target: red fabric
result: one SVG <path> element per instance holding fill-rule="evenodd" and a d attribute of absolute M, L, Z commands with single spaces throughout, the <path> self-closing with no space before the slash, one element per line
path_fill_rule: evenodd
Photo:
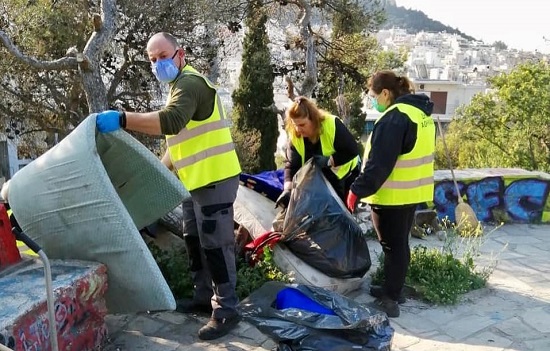
<path fill-rule="evenodd" d="M 245 246 L 245 256 L 247 259 L 248 263 L 252 266 L 263 259 L 263 251 L 266 246 L 272 249 L 275 245 L 280 239 L 282 233 L 270 231 L 260 235 L 246 245 Z"/>
<path fill-rule="evenodd" d="M 12 232 L 11 227 L 11 223 L 8 216 L 7 211 L 4 205 L 0 203 L 0 268 L 17 262 L 21 260 L 19 252 L 17 248 L 15 237 Z"/>
<path fill-rule="evenodd" d="M 347 207 L 352 213 L 354 212 L 357 202 L 357 195 L 355 194 L 350 190 L 348 193 L 346 201 Z"/>

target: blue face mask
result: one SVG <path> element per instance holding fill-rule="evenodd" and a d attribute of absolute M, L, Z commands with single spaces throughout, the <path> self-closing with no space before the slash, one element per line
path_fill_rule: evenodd
<path fill-rule="evenodd" d="M 180 72 L 180 71 L 173 61 L 174 57 L 175 57 L 179 50 L 176 50 L 172 58 L 160 59 L 153 63 L 151 63 L 152 71 L 156 78 L 161 82 L 165 83 L 169 83 L 175 80 Z"/>

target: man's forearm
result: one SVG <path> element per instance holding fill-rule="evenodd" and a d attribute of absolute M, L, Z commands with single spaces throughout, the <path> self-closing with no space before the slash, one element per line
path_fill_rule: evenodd
<path fill-rule="evenodd" d="M 126 116 L 126 124 L 125 129 L 126 129 L 151 135 L 160 135 L 162 134 L 159 115 L 158 110 L 153 112 L 143 113 L 129 112 L 125 112 Z"/>

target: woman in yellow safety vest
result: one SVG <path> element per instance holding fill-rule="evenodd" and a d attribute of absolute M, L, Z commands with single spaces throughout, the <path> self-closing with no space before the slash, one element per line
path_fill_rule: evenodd
<path fill-rule="evenodd" d="M 391 317 L 398 317 L 400 313 L 398 303 L 404 301 L 402 292 L 410 260 L 409 233 L 413 222 L 416 206 L 421 203 L 433 201 L 434 184 L 433 179 L 433 162 L 435 142 L 435 126 L 431 115 L 434 105 L 425 94 L 414 94 L 413 84 L 405 77 L 399 76 L 390 71 L 381 71 L 374 74 L 368 81 L 369 96 L 373 107 L 382 114 L 375 122 L 373 130 L 367 142 L 365 150 L 365 164 L 360 174 L 352 184 L 347 197 L 347 206 L 353 212 L 358 200 L 370 204 L 372 221 L 384 253 L 384 270 L 385 280 L 382 286 L 371 286 L 370 294 L 378 298 L 375 303 L 377 307 L 385 312 Z"/>
<path fill-rule="evenodd" d="M 292 179 L 298 171 L 312 156 L 316 164 L 320 166 L 325 176 L 344 203 L 345 197 L 351 183 L 359 173 L 359 150 L 354 137 L 339 118 L 318 108 L 314 102 L 305 97 L 297 97 L 287 111 L 284 125 L 288 135 L 288 141 L 284 171 L 284 191 L 276 202 L 277 206 L 287 207 L 292 189 Z"/>

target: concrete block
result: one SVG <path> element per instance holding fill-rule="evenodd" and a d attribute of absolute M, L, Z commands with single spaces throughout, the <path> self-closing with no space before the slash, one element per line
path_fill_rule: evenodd
<path fill-rule="evenodd" d="M 104 297 L 107 287 L 107 274 L 105 265 L 90 262 L 51 260 L 52 276 L 55 301 L 55 315 L 59 349 L 64 350 L 93 351 L 100 347 L 107 338 L 107 329 L 105 323 L 106 310 Z M 39 260 L 26 259 L 0 273 L 0 307 L 0 343 L 17 351 L 22 350 L 51 351 L 49 332 L 50 325 L 47 314 L 45 279 L 43 267 Z"/>

